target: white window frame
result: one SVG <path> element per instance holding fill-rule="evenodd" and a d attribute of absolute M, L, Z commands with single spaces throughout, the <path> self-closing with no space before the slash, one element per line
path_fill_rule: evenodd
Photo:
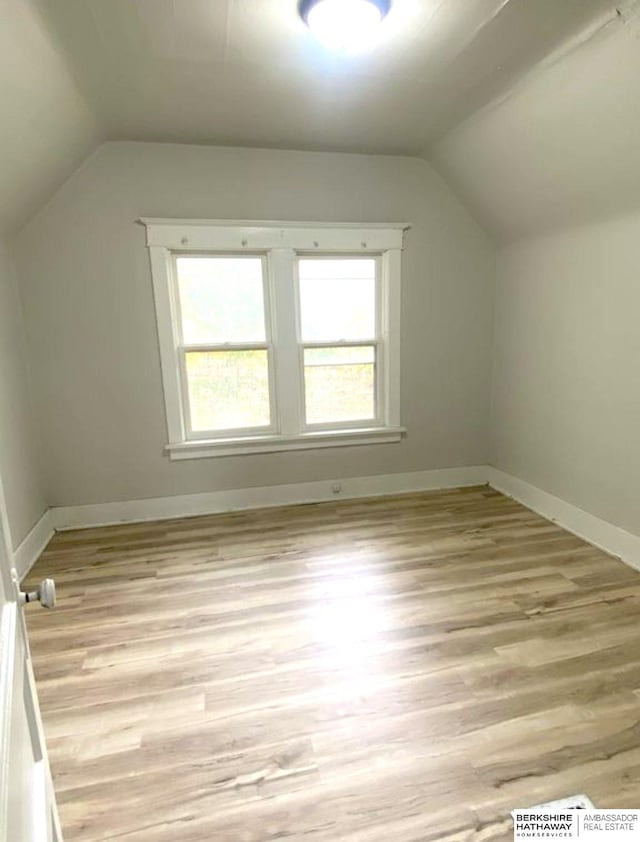
<path fill-rule="evenodd" d="M 144 218 L 140 220 L 146 227 L 152 274 L 168 436 L 167 452 L 172 460 L 365 444 L 399 442 L 406 429 L 400 425 L 400 351 L 401 261 L 403 234 L 409 224 L 340 224 L 166 219 Z M 179 296 L 176 273 L 176 256 L 240 255 L 263 257 L 266 342 L 186 346 L 182 340 Z M 195 432 L 190 431 L 188 394 L 184 361 L 186 350 L 238 350 L 259 345 L 268 351 L 271 419 L 270 427 Z M 303 342 L 300 335 L 299 285 L 297 275 L 297 258 L 363 257 L 376 257 L 376 337 L 354 342 Z M 371 421 L 306 425 L 304 402 L 304 348 L 343 345 L 376 345 L 376 418 Z"/>

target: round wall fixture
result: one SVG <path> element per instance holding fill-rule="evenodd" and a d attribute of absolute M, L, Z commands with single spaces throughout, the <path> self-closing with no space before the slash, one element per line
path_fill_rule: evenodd
<path fill-rule="evenodd" d="M 332 49 L 348 51 L 364 47 L 374 39 L 379 26 L 391 8 L 391 0 L 300 0 L 299 7 L 300 15 L 311 31 L 323 44 Z"/>

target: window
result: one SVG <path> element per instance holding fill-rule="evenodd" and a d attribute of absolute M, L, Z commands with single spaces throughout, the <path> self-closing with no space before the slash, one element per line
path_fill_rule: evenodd
<path fill-rule="evenodd" d="M 150 251 L 167 417 L 169 455 L 175 459 L 242 453 L 398 441 L 402 433 L 399 415 L 400 261 L 403 225 L 370 227 L 218 222 L 174 220 L 141 220 L 147 226 L 147 242 Z"/>
<path fill-rule="evenodd" d="M 233 431 L 256 432 L 272 429 L 270 342 L 265 308 L 268 292 L 265 288 L 266 275 L 263 256 L 188 255 L 175 255 L 175 275 L 177 283 L 176 306 L 180 314 L 177 332 L 180 369 L 186 427 L 189 434 L 197 437 L 231 435 Z"/>
<path fill-rule="evenodd" d="M 379 368 L 376 361 L 379 336 L 378 323 L 378 260 L 374 258 L 319 257 L 297 259 L 300 309 L 300 332 L 304 366 L 305 421 L 307 425 L 327 425 L 375 422 L 377 418 L 377 384 Z"/>

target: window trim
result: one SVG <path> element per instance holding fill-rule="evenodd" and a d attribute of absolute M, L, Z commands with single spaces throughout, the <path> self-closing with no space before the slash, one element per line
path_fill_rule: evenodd
<path fill-rule="evenodd" d="M 401 441 L 405 428 L 400 425 L 400 341 L 401 261 L 403 233 L 410 225 L 402 223 L 382 224 L 267 222 L 216 220 L 185 220 L 145 218 L 138 220 L 146 226 L 153 285 L 168 438 L 166 450 L 173 460 Z M 242 430 L 190 432 L 188 417 L 188 388 L 181 360 L 182 338 L 175 257 L 197 253 L 262 256 L 264 265 L 266 343 L 269 362 L 271 426 Z M 293 365 L 302 366 L 304 347 L 315 343 L 301 343 L 298 283 L 291 289 L 290 278 L 297 279 L 296 258 L 314 255 L 329 256 L 377 257 L 377 340 L 364 340 L 359 344 L 376 346 L 376 420 L 306 426 L 304 411 L 304 377 L 292 371 Z"/>

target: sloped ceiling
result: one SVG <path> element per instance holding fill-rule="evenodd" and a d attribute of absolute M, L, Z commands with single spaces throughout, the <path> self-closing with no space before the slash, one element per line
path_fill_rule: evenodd
<path fill-rule="evenodd" d="M 379 43 L 360 55 L 342 56 L 326 51 L 314 39 L 298 16 L 296 0 L 35 0 L 57 32 L 89 101 L 93 104 L 110 139 L 158 141 L 420 155 L 436 137 L 492 99 L 553 50 L 613 5 L 613 0 L 394 0 Z"/>
<path fill-rule="evenodd" d="M 556 229 L 604 219 L 640 209 L 640 18 L 638 2 L 620 5 L 614 19 L 584 36 L 562 58 L 535 71 L 508 96 L 466 120 L 437 143 L 432 153 L 436 165 L 463 197 L 479 219 L 503 242 Z"/>
<path fill-rule="evenodd" d="M 4 0 L 0 5 L 0 95 L 4 109 L 0 134 L 0 234 L 16 229 L 103 138 L 399 154 L 432 157 L 486 227 L 504 240 L 595 214 L 619 212 L 635 202 L 640 176 L 639 43 L 632 0 L 536 0 L 394 0 L 382 41 L 364 54 L 344 57 L 325 52 L 312 38 L 296 13 L 297 0 Z"/>
<path fill-rule="evenodd" d="M 0 131 L 0 237 L 7 236 L 21 225 L 85 157 L 98 140 L 98 131 L 95 119 L 73 79 L 66 63 L 41 17 L 32 5 L 24 0 L 3 0 L 0 4 L 0 101 L 2 112 Z"/>

